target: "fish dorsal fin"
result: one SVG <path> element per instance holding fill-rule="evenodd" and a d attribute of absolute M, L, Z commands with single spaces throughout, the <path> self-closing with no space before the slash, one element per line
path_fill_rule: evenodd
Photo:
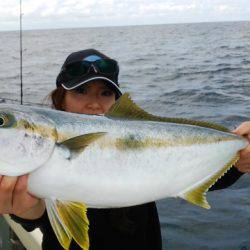
<path fill-rule="evenodd" d="M 59 146 L 63 146 L 69 149 L 71 153 L 80 153 L 89 145 L 93 142 L 97 140 L 106 134 L 106 132 L 99 132 L 95 133 L 91 133 L 78 136 L 74 137 L 64 141 L 57 144 Z"/>
<path fill-rule="evenodd" d="M 89 238 L 88 234 L 89 222 L 87 216 L 87 209 L 85 205 L 81 203 L 73 202 L 66 202 L 58 200 L 53 200 L 55 201 L 45 199 L 49 219 L 57 238 L 61 245 L 65 249 L 69 249 L 70 244 L 72 237 L 83 250 L 89 250 Z"/>
<path fill-rule="evenodd" d="M 129 93 L 124 93 L 117 101 L 109 110 L 105 115 L 106 117 L 111 118 L 118 119 L 139 120 L 156 121 L 161 122 L 165 122 L 183 124 L 195 125 L 198 126 L 210 128 L 226 132 L 229 132 L 229 130 L 223 126 L 203 121 L 199 121 L 191 120 L 183 118 L 172 118 L 157 116 L 151 114 L 145 111 L 140 107 L 136 104 L 135 104 L 131 98 Z"/>
<path fill-rule="evenodd" d="M 129 93 L 124 93 L 109 110 L 105 115 L 106 116 L 112 118 L 132 119 L 133 120 L 152 120 L 152 118 L 150 114 L 145 111 L 133 102 Z"/>
<path fill-rule="evenodd" d="M 206 182 L 201 185 L 187 192 L 182 195 L 179 196 L 189 202 L 207 209 L 211 208 L 206 199 L 206 193 L 210 187 L 214 185 L 218 179 L 220 179 L 233 165 L 237 162 L 239 158 L 239 154 L 237 153 L 221 170 L 209 178 Z"/>

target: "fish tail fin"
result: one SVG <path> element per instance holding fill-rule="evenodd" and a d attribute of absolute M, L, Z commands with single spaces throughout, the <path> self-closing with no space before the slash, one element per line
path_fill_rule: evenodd
<path fill-rule="evenodd" d="M 210 187 L 214 185 L 218 179 L 220 179 L 234 164 L 238 161 L 239 157 L 239 153 L 237 153 L 223 168 L 219 171 L 210 177 L 206 182 L 196 186 L 196 187 L 178 196 L 188 201 L 189 202 L 207 209 L 211 208 L 210 207 L 209 203 L 207 201 L 206 197 L 206 193 Z"/>
<path fill-rule="evenodd" d="M 64 249 L 68 250 L 70 246 L 71 240 L 74 239 L 83 250 L 89 250 L 89 239 L 88 234 L 89 222 L 86 214 L 87 210 L 86 206 L 81 203 L 65 201 L 55 200 L 46 199 L 45 202 L 48 215 L 51 225 L 59 242 Z"/>

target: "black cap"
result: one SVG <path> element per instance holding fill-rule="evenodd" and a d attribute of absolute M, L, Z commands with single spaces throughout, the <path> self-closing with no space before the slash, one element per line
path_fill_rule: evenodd
<path fill-rule="evenodd" d="M 88 50 L 83 50 L 72 53 L 67 57 L 56 80 L 57 87 L 61 86 L 65 89 L 67 90 L 71 90 L 78 87 L 88 83 L 94 80 L 104 80 L 107 85 L 113 89 L 116 93 L 116 97 L 119 98 L 122 94 L 122 93 L 119 87 L 118 81 L 119 67 L 117 72 L 116 72 L 112 75 L 103 74 L 92 70 L 86 75 L 80 76 L 70 80 L 70 81 L 66 79 L 63 73 L 67 66 L 75 62 L 80 62 L 86 59 L 92 61 L 98 60 L 101 59 L 110 59 L 112 58 L 110 58 L 102 53 L 94 49 L 86 49 Z M 112 59 L 113 60 L 117 63 L 117 67 L 118 67 L 118 63 L 116 61 Z"/>

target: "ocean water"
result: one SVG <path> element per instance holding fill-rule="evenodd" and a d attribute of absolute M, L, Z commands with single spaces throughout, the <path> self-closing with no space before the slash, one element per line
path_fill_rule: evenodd
<path fill-rule="evenodd" d="M 205 120 L 220 123 L 232 129 L 243 121 L 250 120 L 250 22 L 228 22 L 220 23 L 179 24 L 164 25 L 96 28 L 27 31 L 23 32 L 23 68 L 24 102 L 40 104 L 48 93 L 54 89 L 56 77 L 65 58 L 71 52 L 88 48 L 95 48 L 118 60 L 120 67 L 120 82 L 123 92 L 130 92 L 135 102 L 151 113 L 172 117 L 182 117 Z M 207 210 L 191 205 L 181 199 L 168 199 L 157 202 L 160 218 L 164 249 L 250 249 L 250 179 L 248 175 L 244 175 L 236 184 L 226 189 L 208 193 L 207 198 L 213 209 Z M 18 101 L 20 93 L 19 62 L 19 32 L 0 32 L 0 102 L 9 102 Z"/>

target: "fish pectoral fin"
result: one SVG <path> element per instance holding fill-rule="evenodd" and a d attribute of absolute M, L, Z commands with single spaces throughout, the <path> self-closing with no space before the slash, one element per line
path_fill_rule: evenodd
<path fill-rule="evenodd" d="M 116 119 L 140 120 L 163 122 L 175 123 L 193 125 L 210 128 L 226 132 L 230 132 L 228 131 L 230 130 L 223 126 L 216 124 L 204 121 L 199 121 L 191 120 L 183 118 L 176 118 L 164 117 L 153 115 L 143 110 L 143 109 L 133 102 L 129 93 L 124 93 L 109 110 L 105 115 L 106 117 Z"/>
<path fill-rule="evenodd" d="M 69 249 L 70 243 L 73 238 L 83 250 L 89 250 L 89 235 L 88 237 L 89 222 L 87 216 L 87 208 L 84 204 L 75 202 L 64 201 L 56 200 L 51 200 L 45 199 L 46 207 L 49 219 L 52 227 L 55 233 L 57 238 L 61 245 L 65 249 Z"/>
<path fill-rule="evenodd" d="M 239 153 L 237 153 L 222 169 L 212 176 L 204 183 L 190 190 L 182 195 L 180 195 L 178 196 L 188 201 L 189 202 L 207 209 L 211 208 L 210 207 L 210 206 L 206 199 L 206 193 L 210 187 L 212 187 L 217 181 L 219 179 L 238 161 L 239 157 Z"/>
<path fill-rule="evenodd" d="M 63 146 L 69 149 L 71 153 L 77 154 L 80 153 L 88 146 L 93 142 L 97 140 L 106 134 L 106 132 L 97 132 L 95 133 L 91 133 L 78 136 L 74 137 L 64 141 L 57 144 L 59 146 Z"/>

